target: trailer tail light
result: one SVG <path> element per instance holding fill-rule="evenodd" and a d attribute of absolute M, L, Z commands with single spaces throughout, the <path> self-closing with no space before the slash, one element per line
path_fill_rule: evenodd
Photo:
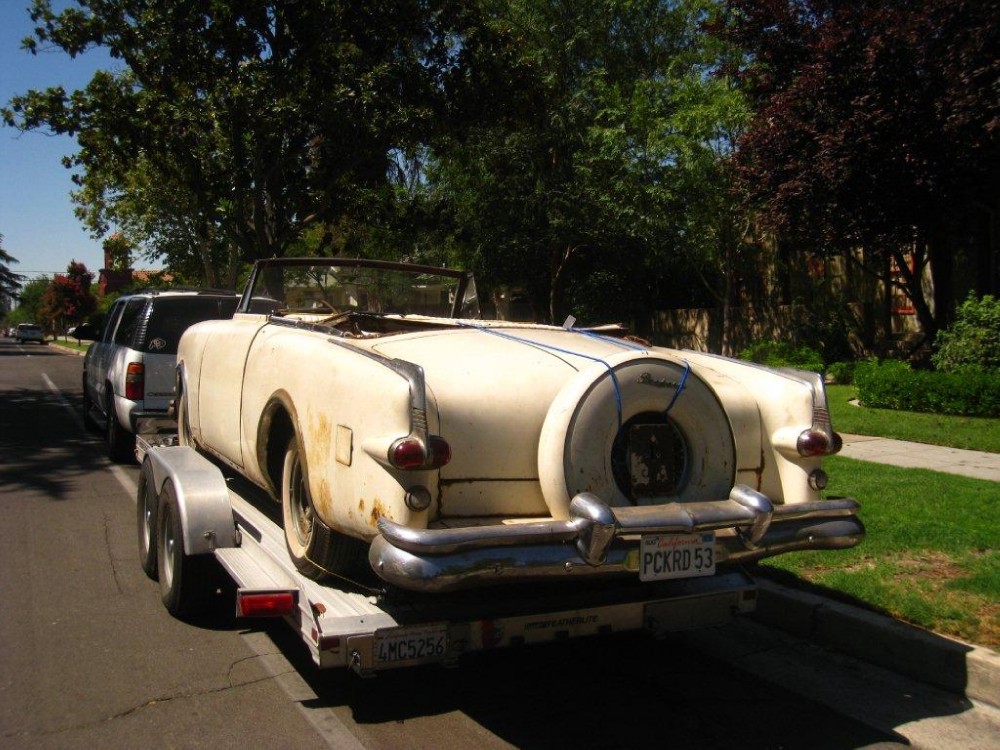
<path fill-rule="evenodd" d="M 241 591 L 237 591 L 237 617 L 274 617 L 290 615 L 294 611 L 296 604 L 295 592 L 286 590 L 280 591 Z"/>
<path fill-rule="evenodd" d="M 125 378 L 125 397 L 130 400 L 137 401 L 144 399 L 144 365 L 140 363 L 130 363 L 127 367 Z"/>
<path fill-rule="evenodd" d="M 450 446 L 445 439 L 439 436 L 432 435 L 428 437 L 428 455 L 425 455 L 423 446 L 420 441 L 411 436 L 395 441 L 389 450 L 388 461 L 394 468 L 404 470 L 438 469 L 444 466 L 450 461 L 451 451 Z"/>

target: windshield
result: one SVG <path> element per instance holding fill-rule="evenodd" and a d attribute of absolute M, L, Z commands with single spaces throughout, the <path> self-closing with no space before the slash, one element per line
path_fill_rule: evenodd
<path fill-rule="evenodd" d="M 280 315 L 297 313 L 327 316 L 352 311 L 381 314 L 408 315 L 454 318 L 476 318 L 480 314 L 472 274 L 454 270 L 376 261 L 333 259 L 286 259 L 259 262 L 239 308 L 244 312 Z"/>

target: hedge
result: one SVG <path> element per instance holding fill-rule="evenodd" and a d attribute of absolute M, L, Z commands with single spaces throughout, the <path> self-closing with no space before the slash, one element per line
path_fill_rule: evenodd
<path fill-rule="evenodd" d="M 913 370 L 908 364 L 898 361 L 875 362 L 870 361 L 857 364 L 854 375 L 854 381 L 861 403 L 868 407 L 969 416 L 1000 417 L 1000 372 L 969 367 L 952 372 Z"/>

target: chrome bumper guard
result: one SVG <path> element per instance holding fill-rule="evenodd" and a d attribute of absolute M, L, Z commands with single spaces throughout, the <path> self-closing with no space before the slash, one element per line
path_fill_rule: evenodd
<path fill-rule="evenodd" d="M 636 575 L 638 542 L 643 534 L 691 534 L 704 531 L 731 530 L 716 536 L 715 549 L 717 563 L 748 562 L 795 550 L 852 548 L 864 538 L 865 529 L 857 514 L 859 506 L 855 499 L 841 498 L 785 505 L 774 505 L 768 497 L 744 485 L 736 485 L 727 500 L 611 508 L 591 493 L 581 493 L 572 499 L 569 520 L 443 529 L 412 529 L 383 518 L 379 520 L 379 534 L 370 547 L 369 560 L 374 571 L 388 583 L 406 589 L 431 592 L 451 591 L 494 583 L 578 576 Z"/>

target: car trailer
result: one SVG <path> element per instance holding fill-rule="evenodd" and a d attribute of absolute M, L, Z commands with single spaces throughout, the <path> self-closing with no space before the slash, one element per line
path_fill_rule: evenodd
<path fill-rule="evenodd" d="M 216 595 L 223 572 L 235 583 L 237 617 L 281 617 L 298 632 L 319 668 L 348 668 L 365 677 L 387 669 L 429 663 L 455 664 L 462 654 L 481 650 L 640 630 L 659 636 L 675 631 L 725 623 L 735 616 L 755 609 L 757 584 L 742 568 L 723 569 L 711 576 L 645 583 L 581 581 L 581 585 L 527 583 L 452 593 L 421 594 L 397 589 L 380 581 L 369 585 L 338 580 L 318 583 L 299 574 L 287 552 L 279 513 L 267 513 L 278 506 L 243 480 L 227 477 L 217 465 L 191 448 L 179 446 L 175 435 L 139 436 L 136 451 L 141 469 L 137 500 L 137 526 L 141 566 L 151 578 L 159 580 L 163 602 L 172 615 L 184 618 L 196 615 Z"/>

